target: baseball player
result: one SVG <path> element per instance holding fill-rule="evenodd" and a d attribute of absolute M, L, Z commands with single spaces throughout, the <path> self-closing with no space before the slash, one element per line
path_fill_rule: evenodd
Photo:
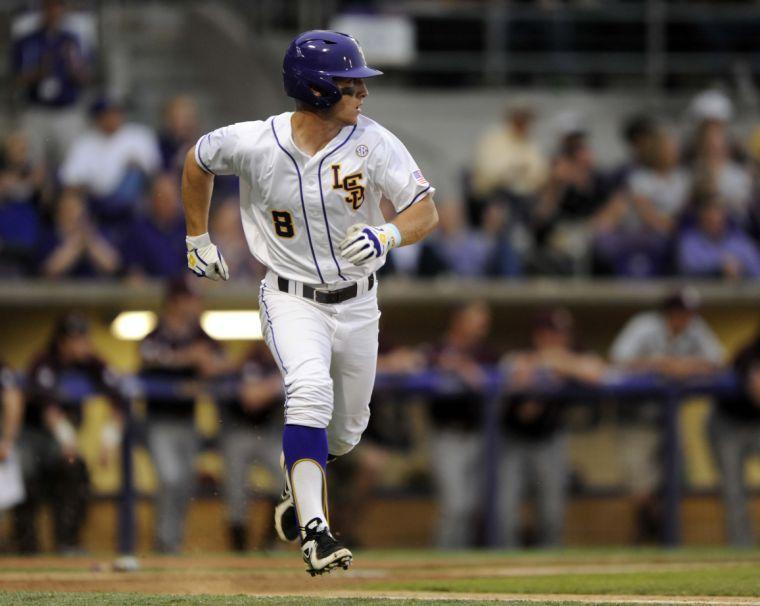
<path fill-rule="evenodd" d="M 188 266 L 196 275 L 216 280 L 229 278 L 227 265 L 208 233 L 207 220 L 215 175 L 239 175 L 242 225 L 252 254 L 269 269 L 260 287 L 259 305 L 264 337 L 283 375 L 285 391 L 285 421 L 282 458 L 286 481 L 282 501 L 275 510 L 275 525 L 282 540 L 301 540 L 302 554 L 311 576 L 350 565 L 353 554 L 330 533 L 325 472 L 328 459 L 346 454 L 357 444 L 368 422 L 370 397 L 374 381 L 378 344 L 377 272 L 390 249 L 419 241 L 437 225 L 437 214 L 432 197 L 434 191 L 403 144 L 393 134 L 361 113 L 368 91 L 364 80 L 383 73 L 367 66 L 360 46 L 350 35 L 317 29 L 297 36 L 288 47 L 283 64 L 284 91 L 296 101 L 296 109 L 262 120 L 229 125 L 202 136 L 187 156 L 182 177 L 187 229 Z M 390 200 L 398 213 L 392 222 L 386 222 L 378 204 L 383 196 Z"/>

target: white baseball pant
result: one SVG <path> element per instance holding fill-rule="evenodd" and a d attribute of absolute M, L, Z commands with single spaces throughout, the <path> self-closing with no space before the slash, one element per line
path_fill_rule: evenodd
<path fill-rule="evenodd" d="M 321 304 L 291 292 L 280 292 L 276 274 L 270 271 L 261 286 L 259 301 L 263 336 L 282 373 L 286 390 L 285 423 L 327 429 L 329 454 L 339 456 L 348 453 L 359 441 L 369 421 L 369 403 L 375 379 L 378 345 L 379 312 L 375 287 L 367 292 L 367 279 L 359 282 L 359 295 L 338 304 Z M 299 292 L 302 285 L 291 281 L 291 291 Z M 335 288 L 346 287 L 338 283 Z"/>

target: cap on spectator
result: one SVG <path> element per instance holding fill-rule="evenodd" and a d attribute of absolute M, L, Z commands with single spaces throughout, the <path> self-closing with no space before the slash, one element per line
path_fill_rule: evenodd
<path fill-rule="evenodd" d="M 729 121 L 733 115 L 733 104 L 729 97 L 723 92 L 717 89 L 710 89 L 700 93 L 692 99 L 690 106 L 690 112 L 693 118 L 698 121 L 713 120 L 723 122 Z"/>
<path fill-rule="evenodd" d="M 89 109 L 90 116 L 93 118 L 97 118 L 105 112 L 113 109 L 122 110 L 124 109 L 124 105 L 115 98 L 105 95 L 101 95 L 93 101 Z"/>
<path fill-rule="evenodd" d="M 538 312 L 534 318 L 533 327 L 534 330 L 548 330 L 556 332 L 568 333 L 572 332 L 574 325 L 573 318 L 569 311 L 563 308 L 552 308 L 554 309 L 545 310 Z"/>
<path fill-rule="evenodd" d="M 564 138 L 575 135 L 587 133 L 587 126 L 583 117 L 579 112 L 571 110 L 566 110 L 557 114 L 554 121 L 558 138 Z"/>
<path fill-rule="evenodd" d="M 701 299 L 699 293 L 693 288 L 687 287 L 678 290 L 668 295 L 664 301 L 662 306 L 665 311 L 673 311 L 678 310 L 695 312 L 699 310 L 701 303 Z"/>
<path fill-rule="evenodd" d="M 71 336 L 75 336 L 88 334 L 90 330 L 90 325 L 88 320 L 81 312 L 70 312 L 61 317 L 58 321 L 54 330 L 54 338 L 58 339 Z"/>

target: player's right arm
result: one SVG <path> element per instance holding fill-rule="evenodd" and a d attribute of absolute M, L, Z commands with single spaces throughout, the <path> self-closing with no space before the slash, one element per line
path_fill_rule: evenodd
<path fill-rule="evenodd" d="M 185 159 L 182 178 L 182 196 L 185 215 L 187 235 L 186 239 L 188 267 L 196 276 L 209 278 L 213 280 L 229 280 L 229 272 L 225 261 L 220 251 L 211 241 L 208 231 L 208 218 L 213 187 L 214 175 L 200 167 L 196 158 L 196 151 L 195 146 L 188 151 Z"/>
<path fill-rule="evenodd" d="M 203 170 L 197 163 L 195 145 L 186 153 L 182 178 L 182 195 L 185 213 L 187 235 L 191 237 L 198 236 L 208 232 L 208 220 L 211 197 L 213 191 L 214 175 Z"/>

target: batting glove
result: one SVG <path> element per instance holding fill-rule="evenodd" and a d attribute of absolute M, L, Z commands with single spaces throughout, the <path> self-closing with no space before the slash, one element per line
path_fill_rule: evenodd
<path fill-rule="evenodd" d="M 340 244 L 340 253 L 343 258 L 355 265 L 361 265 L 371 259 L 382 257 L 392 248 L 399 246 L 401 242 L 401 235 L 397 227 L 390 223 L 379 226 L 369 226 L 365 224 L 355 224 L 348 229 L 346 236 Z"/>
<path fill-rule="evenodd" d="M 186 239 L 188 268 L 197 276 L 208 278 L 215 281 L 229 279 L 229 271 L 226 263 L 218 247 L 212 243 L 208 233 L 197 236 L 187 236 Z"/>

